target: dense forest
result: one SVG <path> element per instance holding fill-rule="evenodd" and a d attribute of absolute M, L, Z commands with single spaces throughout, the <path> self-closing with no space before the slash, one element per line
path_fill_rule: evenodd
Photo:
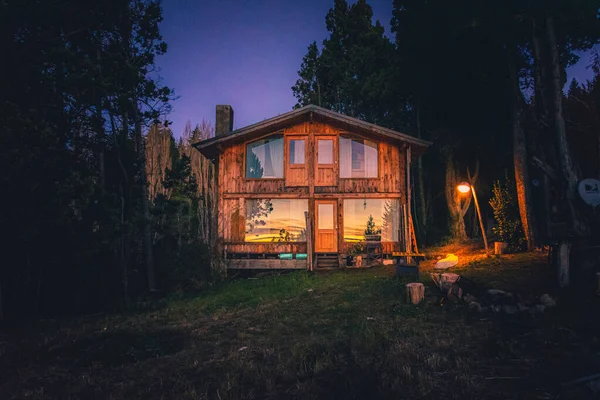
<path fill-rule="evenodd" d="M 394 0 L 390 36 L 378 21 L 374 22 L 372 8 L 363 0 L 350 5 L 344 0 L 336 0 L 326 17 L 328 36 L 321 44 L 310 43 L 299 72 L 299 79 L 292 89 L 297 99 L 297 107 L 312 103 L 430 140 L 435 144 L 418 162 L 414 169 L 414 217 L 421 242 L 434 243 L 447 236 L 458 240 L 479 233 L 470 199 L 462 200 L 455 188 L 459 182 L 469 180 L 481 192 L 483 199 L 500 204 L 492 195 L 492 185 L 498 181 L 512 182 L 505 194 L 515 202 L 504 215 L 512 219 L 512 237 L 524 236 L 524 244 L 529 250 L 549 243 L 558 227 L 568 236 L 589 238 L 595 228 L 593 210 L 576 197 L 576 185 L 581 178 L 597 176 L 600 171 L 600 139 L 597 128 L 598 109 L 593 99 L 598 85 L 598 61 L 592 64 L 597 77 L 586 83 L 572 82 L 565 95 L 566 68 L 578 61 L 582 52 L 593 50 L 600 38 L 597 1 L 507 2 L 422 1 Z M 493 207 L 484 207 L 484 213 L 491 217 Z"/>
<path fill-rule="evenodd" d="M 155 57 L 168 50 L 158 30 L 162 18 L 160 2 L 152 0 L 129 0 L 56 2 L 43 0 L 35 2 L 9 1 L 1 5 L 1 46 L 6 57 L 0 92 L 0 161 L 4 192 L 0 224 L 6 234 L 3 241 L 4 257 L 0 267 L 0 319 L 13 319 L 28 315 L 70 312 L 89 312 L 126 306 L 130 300 L 151 292 L 199 287 L 214 278 L 208 258 L 209 234 L 205 227 L 208 193 L 213 189 L 211 170 L 188 144 L 211 133 L 208 125 L 187 130 L 178 146 L 161 129 L 171 106 L 172 90 L 153 77 Z M 164 146 L 166 151 L 161 172 L 154 171 L 158 146 Z"/>
<path fill-rule="evenodd" d="M 215 235 L 210 229 L 215 203 L 214 166 L 190 145 L 213 134 L 209 123 L 187 127 L 176 142 L 167 122 L 173 91 L 155 76 L 155 57 L 168 51 L 159 31 L 161 8 L 158 0 L 50 1 L 29 2 L 9 0 L 0 5 L 0 42 L 4 55 L 4 77 L 0 84 L 0 163 L 3 194 L 0 204 L 4 254 L 0 269 L 0 321 L 32 315 L 87 312 L 125 307 L 132 301 L 152 294 L 199 289 L 225 276 L 212 249 Z M 328 36 L 320 43 L 310 43 L 293 90 L 298 105 L 315 104 L 435 142 L 433 148 L 414 165 L 414 217 L 420 242 L 432 244 L 445 238 L 460 239 L 480 235 L 470 200 L 457 197 L 456 183 L 469 179 L 481 195 L 486 220 L 503 215 L 515 244 L 529 250 L 549 243 L 558 225 L 569 237 L 598 238 L 598 217 L 576 197 L 575 187 L 581 178 L 600 175 L 600 57 L 593 64 L 595 78 L 588 82 L 566 82 L 565 69 L 600 42 L 599 0 L 489 2 L 394 0 L 391 32 L 386 33 L 365 0 L 352 3 L 336 0 L 326 17 Z M 511 206 L 498 212 L 495 207 L 506 203 Z"/>

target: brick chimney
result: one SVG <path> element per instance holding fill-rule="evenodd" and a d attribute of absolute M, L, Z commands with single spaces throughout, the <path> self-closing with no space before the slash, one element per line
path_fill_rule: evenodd
<path fill-rule="evenodd" d="M 233 121 L 234 111 L 230 105 L 216 105 L 216 115 L 215 132 L 215 136 L 224 135 L 232 131 L 233 129 Z"/>

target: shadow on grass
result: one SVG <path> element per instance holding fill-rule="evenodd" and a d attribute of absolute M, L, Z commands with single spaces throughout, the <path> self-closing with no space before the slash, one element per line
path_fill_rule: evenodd
<path fill-rule="evenodd" d="M 71 343 L 40 350 L 40 357 L 42 362 L 65 364 L 73 368 L 88 367 L 116 367 L 160 357 L 176 353 L 185 349 L 189 341 L 188 335 L 178 330 L 161 330 L 152 332 L 138 333 L 122 331 L 118 332 L 102 333 L 92 336 L 78 339 Z"/>

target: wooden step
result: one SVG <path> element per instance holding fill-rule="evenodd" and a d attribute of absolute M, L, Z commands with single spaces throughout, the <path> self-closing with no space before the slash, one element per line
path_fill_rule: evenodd
<path fill-rule="evenodd" d="M 334 253 L 317 253 L 315 258 L 315 262 L 316 268 L 339 268 L 339 261 L 338 254 Z"/>

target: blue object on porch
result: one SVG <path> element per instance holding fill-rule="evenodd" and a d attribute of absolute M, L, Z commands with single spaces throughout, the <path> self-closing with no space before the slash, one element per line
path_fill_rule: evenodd
<path fill-rule="evenodd" d="M 279 258 L 283 260 L 292 260 L 293 258 L 293 254 L 289 253 L 281 253 L 280 255 L 279 253 Z"/>
<path fill-rule="evenodd" d="M 296 255 L 296 259 L 299 260 L 307 260 L 307 254 L 305 253 L 297 253 Z"/>

